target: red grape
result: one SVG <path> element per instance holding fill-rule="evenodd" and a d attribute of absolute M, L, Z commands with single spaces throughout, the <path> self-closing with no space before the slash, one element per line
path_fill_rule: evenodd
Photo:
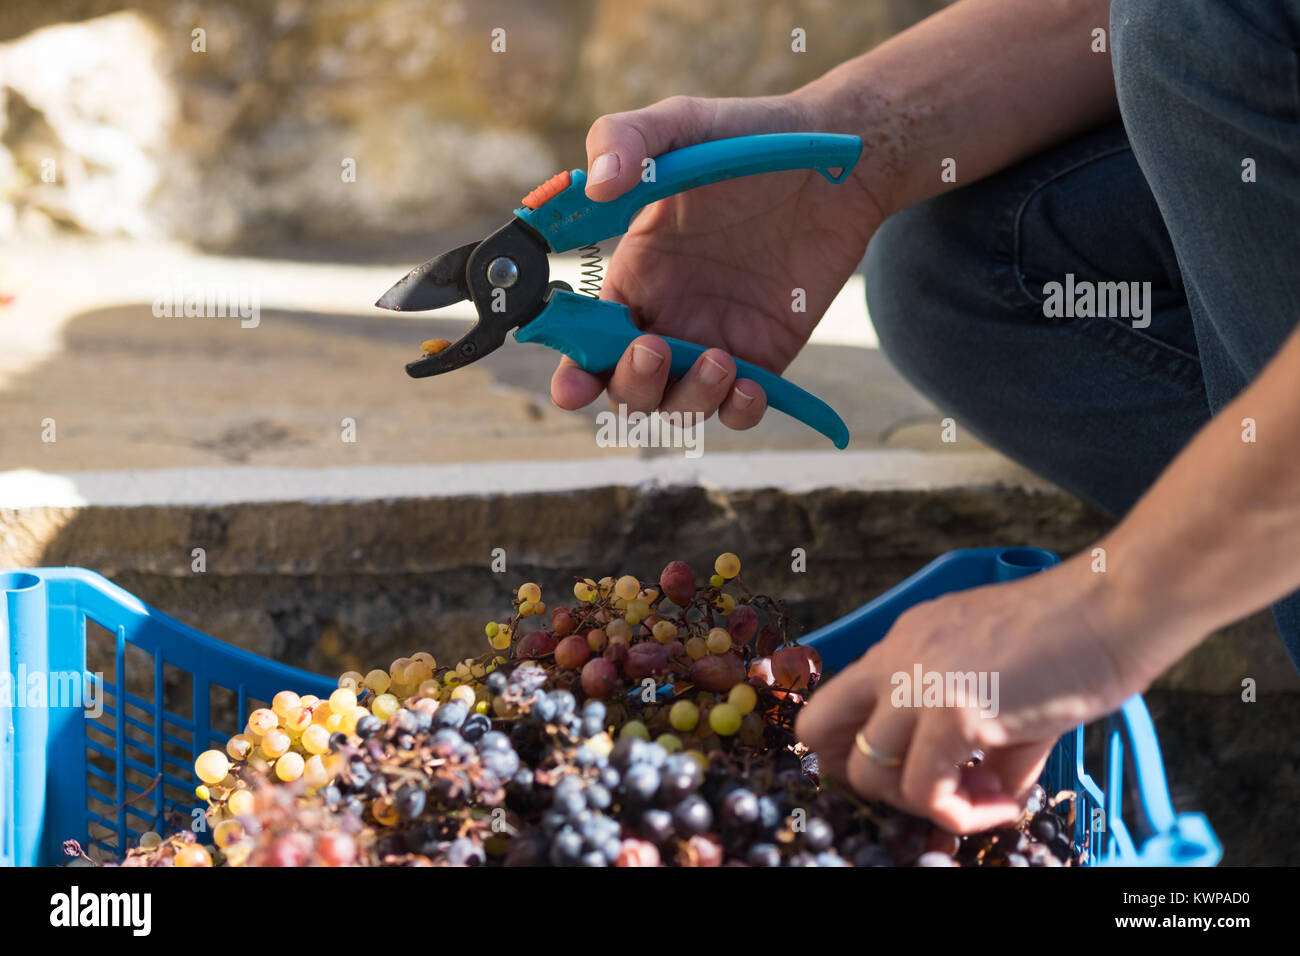
<path fill-rule="evenodd" d="M 576 623 L 567 609 L 563 608 L 557 608 L 552 611 L 551 616 L 552 628 L 557 637 L 563 637 L 570 634 L 574 630 Z"/>
<path fill-rule="evenodd" d="M 716 867 L 722 864 L 724 856 L 723 848 L 717 838 L 707 834 L 697 834 L 689 838 L 688 844 L 694 858 L 694 865 L 701 867 Z"/>
<path fill-rule="evenodd" d="M 680 561 L 673 561 L 666 566 L 661 573 L 659 581 L 661 591 L 671 602 L 679 607 L 685 608 L 694 601 L 696 592 L 694 573 L 687 563 Z"/>
<path fill-rule="evenodd" d="M 660 855 L 656 846 L 651 842 L 634 839 L 623 839 L 622 848 L 615 865 L 621 867 L 656 867 L 660 865 Z"/>
<path fill-rule="evenodd" d="M 319 840 L 317 849 L 320 856 L 327 865 L 336 866 L 347 866 L 355 863 L 356 851 L 356 843 L 352 836 L 345 833 L 335 831 L 323 835 Z"/>
<path fill-rule="evenodd" d="M 612 644 L 607 647 L 603 653 L 603 658 L 618 667 L 622 667 L 627 662 L 629 655 L 629 649 L 627 644 Z"/>
<path fill-rule="evenodd" d="M 629 650 L 629 655 L 624 670 L 628 677 L 634 680 L 640 680 L 653 675 L 661 674 L 667 670 L 669 659 L 665 646 L 652 642 L 643 642 L 633 645 Z"/>
<path fill-rule="evenodd" d="M 602 628 L 593 628 L 585 634 L 590 650 L 595 653 L 601 653 L 605 648 L 608 642 L 607 634 Z"/>
<path fill-rule="evenodd" d="M 774 681 L 777 686 L 789 690 L 801 690 L 807 687 L 814 673 L 812 661 L 806 649 L 796 645 L 779 649 L 771 658 Z"/>
<path fill-rule="evenodd" d="M 743 645 L 749 642 L 754 636 L 758 627 L 758 614 L 750 605 L 739 605 L 726 617 L 726 626 L 734 644 Z"/>
<path fill-rule="evenodd" d="M 619 687 L 619 679 L 617 669 L 614 664 L 604 658 L 593 658 L 586 663 L 581 672 L 581 683 L 584 693 L 591 698 L 605 698 L 615 693 Z"/>
<path fill-rule="evenodd" d="M 562 667 L 574 670 L 580 669 L 587 661 L 591 655 L 591 650 L 585 638 L 577 635 L 569 635 L 559 642 L 555 649 L 555 659 L 557 664 Z"/>
<path fill-rule="evenodd" d="M 711 654 L 695 662 L 691 669 L 691 681 L 701 689 L 718 693 L 727 692 L 736 684 L 744 680 L 746 676 L 745 664 L 733 653 L 729 652 L 718 655 Z"/>
<path fill-rule="evenodd" d="M 770 657 L 781 645 L 782 640 L 780 629 L 775 623 L 770 622 L 763 626 L 759 632 L 755 647 L 756 653 L 762 657 Z"/>
<path fill-rule="evenodd" d="M 516 650 L 516 656 L 520 658 L 532 658 L 541 657 L 556 651 L 557 641 L 554 635 L 548 631 L 540 630 L 531 633 L 522 639 Z"/>

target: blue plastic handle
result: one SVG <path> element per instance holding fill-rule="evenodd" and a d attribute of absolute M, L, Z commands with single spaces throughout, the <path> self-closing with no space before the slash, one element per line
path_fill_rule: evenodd
<path fill-rule="evenodd" d="M 585 195 L 586 173 L 572 169 L 570 185 L 536 209 L 521 207 L 514 214 L 542 235 L 555 253 L 563 252 L 625 233 L 635 213 L 645 206 L 668 196 L 722 180 L 769 172 L 799 169 L 815 169 L 833 184 L 845 180 L 861 155 L 862 144 L 859 136 L 817 133 L 780 133 L 737 137 L 693 145 L 662 154 L 643 173 L 643 181 L 621 196 L 608 202 L 595 202 Z M 652 168 L 654 179 L 645 182 Z"/>
<path fill-rule="evenodd" d="M 556 289 L 544 311 L 514 333 L 518 342 L 542 344 L 564 353 L 589 373 L 600 374 L 613 369 L 632 341 L 644 333 L 634 324 L 627 306 Z M 847 426 L 829 405 L 779 376 L 745 361 L 736 360 L 737 376 L 754 380 L 764 389 L 769 406 L 803 422 L 831 439 L 837 448 L 844 449 L 850 440 Z M 671 376 L 683 376 L 707 348 L 670 337 L 664 337 L 671 349 Z"/>

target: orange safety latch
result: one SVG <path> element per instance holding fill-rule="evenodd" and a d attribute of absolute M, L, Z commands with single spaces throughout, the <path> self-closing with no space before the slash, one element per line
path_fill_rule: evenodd
<path fill-rule="evenodd" d="M 552 177 L 528 193 L 521 201 L 523 206 L 532 209 L 536 209 L 564 190 L 568 188 L 571 182 L 571 172 L 566 170 Z"/>

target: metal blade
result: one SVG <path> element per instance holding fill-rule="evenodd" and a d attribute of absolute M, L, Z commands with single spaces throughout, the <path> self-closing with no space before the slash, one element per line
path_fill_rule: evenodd
<path fill-rule="evenodd" d="M 374 304 L 378 307 L 398 311 L 422 311 L 440 308 L 468 298 L 470 293 L 466 277 L 466 266 L 470 256 L 480 243 L 476 241 L 442 254 L 416 267 L 392 287 Z"/>

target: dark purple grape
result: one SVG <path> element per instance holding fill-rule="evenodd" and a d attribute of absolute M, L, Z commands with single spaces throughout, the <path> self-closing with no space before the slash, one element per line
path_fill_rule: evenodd
<path fill-rule="evenodd" d="M 672 811 L 674 825 L 681 835 L 687 837 L 707 832 L 713 823 L 713 814 L 708 802 L 698 795 L 692 795 L 680 802 Z"/>
<path fill-rule="evenodd" d="M 748 827 L 759 819 L 760 809 L 758 797 L 751 791 L 738 788 L 730 792 L 723 800 L 721 811 L 721 820 L 723 827 L 728 828 Z"/>
<path fill-rule="evenodd" d="M 780 851 L 773 843 L 756 843 L 751 846 L 746 856 L 747 861 L 751 866 L 762 867 L 779 867 L 782 861 Z"/>

